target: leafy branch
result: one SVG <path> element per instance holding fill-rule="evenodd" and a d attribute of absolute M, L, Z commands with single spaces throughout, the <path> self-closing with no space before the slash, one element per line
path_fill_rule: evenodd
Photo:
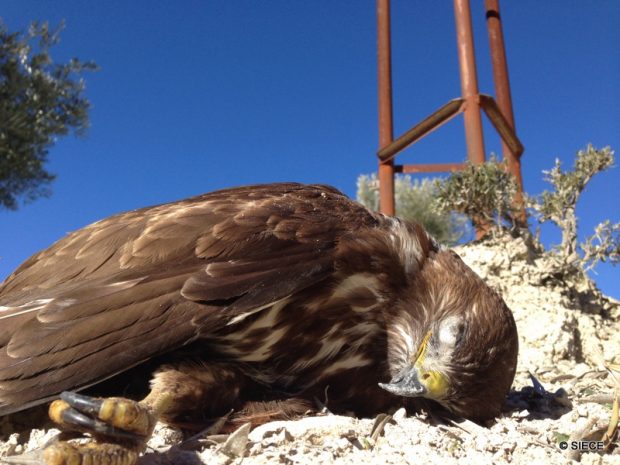
<path fill-rule="evenodd" d="M 608 147 L 598 150 L 589 144 L 585 150 L 578 151 L 572 171 L 563 171 L 560 161 L 556 159 L 555 166 L 550 170 L 544 172 L 545 180 L 553 186 L 553 190 L 543 192 L 539 197 L 532 197 L 528 199 L 528 205 L 535 214 L 540 223 L 551 221 L 561 230 L 562 242 L 556 249 L 556 254 L 562 266 L 568 270 L 575 267 L 585 272 L 592 269 L 598 262 L 608 261 L 615 264 L 620 262 L 620 223 L 612 224 L 608 219 L 595 228 L 595 233 L 579 245 L 578 238 L 578 219 L 576 213 L 577 202 L 588 184 L 595 175 L 611 167 L 614 161 L 614 152 Z"/>
<path fill-rule="evenodd" d="M 12 33 L 0 22 L 0 207 L 13 210 L 18 208 L 20 198 L 29 201 L 49 194 L 49 185 L 55 177 L 45 169 L 49 150 L 58 136 L 66 135 L 72 128 L 79 136 L 88 126 L 89 101 L 82 95 L 86 84 L 81 76 L 83 72 L 98 69 L 93 62 L 81 62 L 75 58 L 64 64 L 54 64 L 49 50 L 59 42 L 63 24 L 52 31 L 47 23 L 33 22 L 26 33 L 18 32 Z"/>

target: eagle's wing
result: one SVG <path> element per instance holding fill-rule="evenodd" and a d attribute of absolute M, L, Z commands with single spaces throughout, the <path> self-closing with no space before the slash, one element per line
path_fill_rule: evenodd
<path fill-rule="evenodd" d="M 299 291 L 327 277 L 333 272 L 335 245 L 339 238 L 352 224 L 361 227 L 375 225 L 376 217 L 330 187 L 276 184 L 225 190 L 174 203 L 134 211 L 108 218 L 73 233 L 28 260 L 5 281 L 0 291 L 0 415 L 42 402 L 63 390 L 86 387 L 160 354 L 190 342 L 210 328 L 225 324 L 237 315 L 253 310 Z"/>

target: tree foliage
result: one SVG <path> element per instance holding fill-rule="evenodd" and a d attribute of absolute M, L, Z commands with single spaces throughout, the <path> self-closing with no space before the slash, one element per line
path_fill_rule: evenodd
<path fill-rule="evenodd" d="M 585 149 L 577 152 L 572 171 L 563 171 L 560 160 L 556 159 L 555 166 L 550 170 L 544 172 L 545 180 L 552 185 L 553 190 L 543 192 L 540 196 L 528 198 L 528 203 L 541 224 L 551 220 L 562 232 L 562 242 L 556 249 L 557 256 L 563 264 L 569 267 L 576 267 L 585 271 L 591 269 L 600 261 L 609 261 L 614 264 L 620 263 L 620 223 L 613 224 L 608 220 L 604 221 L 597 226 L 593 235 L 589 236 L 583 243 L 578 244 L 578 219 L 576 213 L 577 202 L 588 184 L 596 174 L 610 168 L 614 161 L 614 152 L 608 147 L 598 150 L 589 144 Z"/>
<path fill-rule="evenodd" d="M 551 184 L 553 189 L 533 197 L 528 197 L 526 202 L 530 215 L 538 219 L 540 223 L 551 221 L 561 230 L 562 243 L 550 252 L 558 264 L 557 270 L 565 274 L 588 271 L 600 262 L 620 263 L 620 224 L 605 220 L 596 227 L 594 233 L 582 242 L 578 243 L 578 219 L 575 211 L 580 196 L 594 175 L 611 167 L 614 161 L 614 152 L 608 147 L 598 150 L 588 144 L 586 149 L 578 152 L 572 170 L 564 172 L 558 159 L 552 169 L 544 172 L 545 180 Z M 490 161 L 477 165 L 469 164 L 465 170 L 454 173 L 445 180 L 437 182 L 437 201 L 440 209 L 445 212 L 458 212 L 467 216 L 476 226 L 493 234 L 509 230 L 513 234 L 522 236 L 538 249 L 537 241 L 526 228 L 520 228 L 514 220 L 519 213 L 515 208 L 516 181 L 506 170 L 504 164 L 491 157 Z"/>
<path fill-rule="evenodd" d="M 586 238 L 584 242 L 579 246 L 583 253 L 583 255 L 580 260 L 581 265 L 585 271 L 591 270 L 600 262 L 609 262 L 615 265 L 620 263 L 620 223 L 612 224 L 610 220 L 606 220 L 596 226 L 594 234 Z"/>
<path fill-rule="evenodd" d="M 30 201 L 49 194 L 49 186 L 55 176 L 45 169 L 49 151 L 58 136 L 66 135 L 70 130 L 81 135 L 88 126 L 89 101 L 82 95 L 85 87 L 82 72 L 97 69 L 93 62 L 84 63 L 75 58 L 64 64 L 53 63 L 49 49 L 58 43 L 63 24 L 51 31 L 48 24 L 33 22 L 26 33 L 9 31 L 0 23 L 0 208 L 17 209 L 21 200 Z"/>
<path fill-rule="evenodd" d="M 397 216 L 420 223 L 431 234 L 440 242 L 450 246 L 456 244 L 461 237 L 468 232 L 467 221 L 462 216 L 447 212 L 439 211 L 436 206 L 437 189 L 434 182 L 427 178 L 421 180 L 413 179 L 409 176 L 398 176 L 395 180 L 395 204 Z M 375 174 L 369 176 L 361 175 L 357 182 L 357 200 L 367 207 L 375 211 L 379 210 L 379 202 L 378 181 Z"/>
<path fill-rule="evenodd" d="M 458 212 L 469 218 L 475 227 L 492 232 L 515 227 L 514 217 L 517 212 L 514 208 L 517 185 L 512 175 L 507 171 L 504 163 L 492 156 L 490 160 L 482 164 L 476 165 L 469 162 L 463 171 L 453 172 L 446 180 L 437 180 L 437 201 L 439 209 L 445 212 Z"/>

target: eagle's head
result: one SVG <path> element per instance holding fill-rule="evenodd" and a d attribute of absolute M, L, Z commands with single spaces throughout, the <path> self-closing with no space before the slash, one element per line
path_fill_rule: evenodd
<path fill-rule="evenodd" d="M 511 312 L 501 298 L 491 289 L 451 251 L 442 250 L 430 255 L 420 272 L 416 274 L 394 306 L 388 329 L 388 345 L 391 382 L 379 386 L 394 394 L 407 397 L 421 397 L 435 401 L 457 415 L 479 421 L 493 418 L 499 414 L 514 377 L 517 359 L 518 345 L 516 326 Z"/>

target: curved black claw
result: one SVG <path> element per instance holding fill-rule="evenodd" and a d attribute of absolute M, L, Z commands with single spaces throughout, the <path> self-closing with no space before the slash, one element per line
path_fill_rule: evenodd
<path fill-rule="evenodd" d="M 62 412 L 61 416 L 64 424 L 79 427 L 81 430 L 105 435 L 114 438 L 123 439 L 127 439 L 135 441 L 140 441 L 144 439 L 142 435 L 122 430 L 106 423 L 83 414 L 75 408 L 68 408 Z"/>
<path fill-rule="evenodd" d="M 88 396 L 81 395 L 74 392 L 68 391 L 63 391 L 59 397 L 66 402 L 72 407 L 77 410 L 94 415 L 98 414 L 103 403 L 103 399 L 100 399 Z"/>

